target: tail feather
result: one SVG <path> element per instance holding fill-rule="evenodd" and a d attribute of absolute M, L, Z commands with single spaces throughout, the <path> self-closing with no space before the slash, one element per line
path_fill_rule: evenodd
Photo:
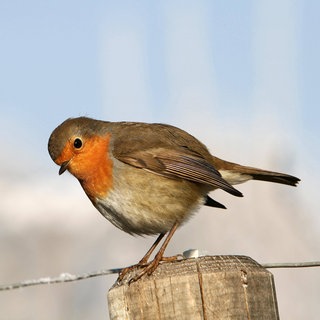
<path fill-rule="evenodd" d="M 266 181 L 278 183 L 287 185 L 296 186 L 300 180 L 300 179 L 291 175 L 280 173 L 268 171 L 260 170 L 262 171 L 256 170 L 256 172 L 252 172 L 251 175 L 254 180 Z"/>
<path fill-rule="evenodd" d="M 221 174 L 224 179 L 232 185 L 241 183 L 250 180 L 256 180 L 265 181 L 283 184 L 287 185 L 296 186 L 300 180 L 300 179 L 294 176 L 282 173 L 265 170 L 259 169 L 257 168 L 244 166 L 237 164 L 225 161 L 215 157 L 213 157 L 213 163 L 215 167 Z"/>

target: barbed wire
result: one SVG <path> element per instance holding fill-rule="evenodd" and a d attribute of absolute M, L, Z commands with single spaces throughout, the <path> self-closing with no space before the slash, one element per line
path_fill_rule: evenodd
<path fill-rule="evenodd" d="M 0 285 L 0 291 L 7 291 L 27 287 L 39 285 L 52 284 L 70 282 L 82 280 L 100 276 L 110 275 L 113 274 L 120 273 L 123 268 L 116 268 L 112 269 L 106 269 L 85 273 L 79 275 L 75 275 L 68 273 L 62 273 L 56 277 L 44 277 L 37 279 L 27 280 L 20 282 L 4 285 Z M 320 267 L 320 261 L 313 261 L 309 262 L 303 262 L 281 263 L 269 263 L 259 264 L 263 267 L 268 269 L 271 268 L 301 268 L 316 267 Z"/>
<path fill-rule="evenodd" d="M 121 268 L 117 268 L 113 269 L 107 269 L 85 273 L 79 275 L 75 275 L 68 273 L 62 273 L 56 277 L 44 277 L 37 279 L 27 280 L 20 282 L 4 285 L 0 285 L 0 291 L 6 291 L 20 288 L 33 286 L 37 285 L 52 284 L 60 283 L 77 281 L 91 278 L 101 276 L 113 274 L 118 273 L 123 269 Z"/>

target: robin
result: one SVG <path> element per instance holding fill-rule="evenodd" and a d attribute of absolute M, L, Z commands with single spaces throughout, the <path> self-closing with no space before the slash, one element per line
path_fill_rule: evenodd
<path fill-rule="evenodd" d="M 260 180 L 296 186 L 300 179 L 290 175 L 240 165 L 220 159 L 210 154 L 207 147 L 190 134 L 174 126 L 163 124 L 153 124 L 133 122 L 114 122 L 100 121 L 85 117 L 67 119 L 51 133 L 48 144 L 49 153 L 54 162 L 60 166 L 59 175 L 67 170 L 78 179 L 82 187 L 92 203 L 102 215 L 118 228 L 132 235 L 159 235 L 155 242 L 137 266 L 143 267 L 140 275 L 132 280 L 136 280 L 146 273 L 151 274 L 163 258 L 164 251 L 176 229 L 184 223 L 203 205 L 220 208 L 226 208 L 207 194 L 216 189 L 221 189 L 236 197 L 242 197 L 242 193 L 232 186 L 251 180 Z M 147 263 L 152 253 L 166 234 L 168 234 L 153 261 Z M 120 281 L 129 270 L 125 267 L 119 277 Z"/>

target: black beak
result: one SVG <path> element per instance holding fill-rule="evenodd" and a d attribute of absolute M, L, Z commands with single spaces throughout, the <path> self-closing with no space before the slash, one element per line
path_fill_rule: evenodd
<path fill-rule="evenodd" d="M 66 161 L 61 164 L 59 171 L 59 175 L 63 174 L 68 168 L 69 162 L 71 160 L 67 161 Z"/>

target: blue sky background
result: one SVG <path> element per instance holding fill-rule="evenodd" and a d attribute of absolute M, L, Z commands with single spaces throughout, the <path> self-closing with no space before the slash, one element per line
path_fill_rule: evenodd
<path fill-rule="evenodd" d="M 227 224 L 231 230 L 219 236 L 221 242 L 212 247 L 210 253 L 244 253 L 269 262 L 273 259 L 316 260 L 320 245 L 318 231 L 320 227 L 318 193 L 320 145 L 319 141 L 320 95 L 319 85 L 320 65 L 319 17 L 320 5 L 318 1 L 261 0 L 253 1 L 33 1 L 0 1 L 0 141 L 1 145 L 0 166 L 2 202 L 0 206 L 0 235 L 2 239 L 1 255 L 18 250 L 20 235 L 36 237 L 61 227 L 66 234 L 77 233 L 74 242 L 84 232 L 88 223 L 97 223 L 94 228 L 100 228 L 100 241 L 106 243 L 112 233 L 119 244 L 142 248 L 140 253 L 132 251 L 133 264 L 149 244 L 145 239 L 134 240 L 111 228 L 102 222 L 71 176 L 57 177 L 58 169 L 47 154 L 47 140 L 53 129 L 66 118 L 85 115 L 110 121 L 128 120 L 172 123 L 190 132 L 206 143 L 212 152 L 228 160 L 290 173 L 303 178 L 298 190 L 259 183 L 240 187 L 247 192 L 241 203 L 219 192 L 217 200 L 225 199 L 230 212 L 229 219 L 209 214 L 195 217 L 177 236 L 177 248 L 172 251 L 188 249 L 183 246 L 187 232 L 194 235 L 190 246 L 204 246 L 208 244 L 208 238 L 195 237 L 200 229 L 203 237 L 209 224 L 218 234 Z M 292 299 L 303 299 L 298 292 L 287 298 L 288 283 L 292 280 L 287 273 L 276 278 L 281 298 L 280 311 L 290 319 L 298 319 L 308 309 L 310 319 L 316 319 L 316 296 L 320 294 L 311 281 L 307 292 L 312 293 L 310 299 L 303 305 L 291 310 Z M 77 262 L 73 259 L 68 266 L 62 257 L 60 265 L 32 268 L 36 273 L 33 277 L 42 276 L 51 266 L 53 273 L 63 272 L 66 265 L 72 269 Z M 83 272 L 102 267 L 115 267 L 129 262 L 121 257 L 101 262 L 97 265 L 85 264 Z M 2 264 L 2 281 L 16 281 L 18 276 L 9 265 Z M 95 317 L 89 310 L 104 309 L 88 302 L 86 308 L 88 317 Z M 82 300 L 72 291 L 71 296 L 76 295 L 75 307 L 80 308 Z M 5 303 L 8 315 L 13 318 L 9 303 Z M 240 224 L 244 234 L 235 234 Z M 258 217 L 250 216 L 250 212 L 260 212 Z M 266 241 L 270 231 L 274 240 Z M 74 314 L 69 309 L 63 313 L 70 316 Z M 75 220 L 74 210 L 81 217 Z M 306 285 L 305 275 L 300 282 Z M 30 277 L 26 272 L 19 277 Z"/>
<path fill-rule="evenodd" d="M 113 120 L 127 119 L 134 120 L 177 122 L 184 117 L 183 113 L 188 109 L 195 123 L 194 114 L 207 112 L 212 124 L 225 122 L 229 126 L 236 122 L 246 124 L 251 128 L 255 121 L 256 114 L 271 114 L 284 126 L 291 126 L 290 135 L 314 155 L 318 156 L 316 145 L 319 113 L 318 103 L 319 51 L 317 11 L 318 5 L 316 1 L 246 1 L 225 3 L 221 1 L 176 2 L 164 1 L 160 3 L 149 1 L 95 1 L 89 4 L 81 1 L 54 2 L 44 1 L 1 1 L 0 6 L 1 11 L 0 32 L 1 38 L 0 67 L 0 102 L 3 125 L 20 128 L 25 134 L 26 143 L 41 153 L 45 150 L 46 139 L 52 128 L 68 116 L 86 115 Z M 196 92 L 190 97 L 185 93 L 192 88 Z M 256 103 L 266 97 L 265 106 Z M 189 104 L 183 104 L 185 98 Z"/>

